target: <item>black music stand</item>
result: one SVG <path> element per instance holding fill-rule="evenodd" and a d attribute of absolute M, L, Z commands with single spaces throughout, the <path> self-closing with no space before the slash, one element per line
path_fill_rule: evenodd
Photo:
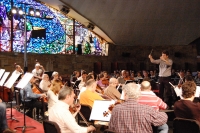
<path fill-rule="evenodd" d="M 14 83 L 17 79 L 19 76 L 19 74 L 15 74 L 11 75 L 11 76 L 5 84 L 3 87 L 2 85 L 3 89 L 3 98 L 4 102 L 9 102 L 10 102 L 10 106 L 11 110 L 9 111 L 11 111 L 10 116 L 11 117 L 6 120 L 13 120 L 17 122 L 19 122 L 19 120 L 17 120 L 14 116 L 13 118 L 12 109 L 12 100 L 14 99 L 11 99 L 12 95 L 11 87 L 12 87 Z M 7 78 L 10 73 L 11 72 L 5 72 L 5 73 L 2 78 L 3 81 L 1 81 L 1 84 L 3 84 Z M 4 93 L 5 89 L 9 89 L 9 91 L 7 91 L 8 98 L 7 101 L 4 100 L 6 99 L 5 96 L 6 92 L 5 91 Z"/>
<path fill-rule="evenodd" d="M 28 128 L 35 128 L 33 129 L 37 128 L 33 126 L 26 126 L 26 122 L 25 109 L 25 95 L 26 97 L 25 93 L 25 89 L 22 88 L 26 88 L 25 87 L 31 79 L 33 76 L 33 74 L 31 73 L 26 73 L 17 85 L 16 87 L 20 89 L 23 89 L 23 106 L 24 110 L 23 108 L 24 118 L 24 125 L 23 126 L 19 126 L 15 127 L 15 129 L 20 128 L 22 128 L 22 133 L 24 133 L 27 127 Z"/>
<path fill-rule="evenodd" d="M 11 111 L 10 116 L 11 117 L 6 119 L 8 120 L 12 120 L 13 122 L 13 120 L 17 122 L 19 122 L 19 120 L 17 120 L 14 116 L 13 118 L 12 111 L 12 101 L 11 96 L 12 98 L 11 90 L 9 94 L 10 106 L 11 110 L 9 111 Z"/>

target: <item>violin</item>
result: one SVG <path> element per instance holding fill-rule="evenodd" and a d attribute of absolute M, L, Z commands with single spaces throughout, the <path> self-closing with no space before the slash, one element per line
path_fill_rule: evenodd
<path fill-rule="evenodd" d="M 95 91 L 101 94 L 104 94 L 104 90 L 97 84 L 96 89 Z"/>
<path fill-rule="evenodd" d="M 103 114 L 104 117 L 106 117 L 110 114 L 111 114 L 112 111 L 115 106 L 124 102 L 124 100 L 118 100 L 113 104 L 112 104 L 108 107 L 108 111 L 104 111 Z"/>
<path fill-rule="evenodd" d="M 110 85 L 109 84 L 109 79 L 103 79 L 102 81 L 102 85 L 103 84 L 106 86 Z"/>
<path fill-rule="evenodd" d="M 77 113 L 77 110 L 80 106 L 81 105 L 77 104 L 73 106 L 71 106 L 70 105 L 69 110 L 73 115 L 76 111 Z"/>

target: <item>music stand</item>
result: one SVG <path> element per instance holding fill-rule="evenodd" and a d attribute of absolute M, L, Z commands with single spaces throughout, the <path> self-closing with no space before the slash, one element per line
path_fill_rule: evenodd
<path fill-rule="evenodd" d="M 11 107 L 11 113 L 10 118 L 6 119 L 9 120 L 14 120 L 18 122 L 20 121 L 18 120 L 14 117 L 13 118 L 12 111 L 12 101 L 11 96 L 12 98 L 11 94 L 12 96 L 11 89 L 11 88 L 17 79 L 20 75 L 21 74 L 15 74 L 17 73 L 13 74 L 12 74 L 9 79 L 8 79 L 4 85 L 3 90 L 4 91 L 5 91 L 4 87 L 7 87 L 5 88 L 10 89 L 9 97 L 7 102 L 11 101 L 10 102 L 11 106 L 10 109 Z M 10 73 L 11 72 L 5 72 L 5 74 L 3 76 L 2 80 L 5 80 L 0 82 L 2 85 L 3 81 L 4 83 L 5 81 Z M 3 98 L 5 96 L 4 94 Z M 5 101 L 5 98 L 4 99 Z"/>
<path fill-rule="evenodd" d="M 23 100 L 24 104 L 23 102 L 24 110 L 23 108 L 24 118 L 24 125 L 23 126 L 19 126 L 15 127 L 15 129 L 20 128 L 22 128 L 22 133 L 24 133 L 27 127 L 28 128 L 37 128 L 33 126 L 26 126 L 26 122 L 25 109 L 25 89 L 24 91 L 25 86 L 26 86 L 33 76 L 33 75 L 34 74 L 30 73 L 27 72 L 19 82 L 16 86 L 17 88 L 22 89 L 23 89 Z"/>

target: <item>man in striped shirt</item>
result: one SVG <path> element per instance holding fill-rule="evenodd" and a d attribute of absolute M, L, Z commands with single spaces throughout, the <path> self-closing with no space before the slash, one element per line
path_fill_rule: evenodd
<path fill-rule="evenodd" d="M 162 99 L 157 96 L 156 95 L 152 90 L 151 92 L 151 87 L 150 82 L 146 81 L 143 81 L 141 84 L 141 94 L 138 100 L 139 103 L 148 105 L 152 106 L 155 110 L 159 111 L 160 109 L 163 110 L 167 108 L 167 104 L 166 103 L 162 101 Z"/>
<path fill-rule="evenodd" d="M 141 94 L 138 100 L 138 103 L 148 105 L 152 107 L 157 111 L 161 110 L 159 109 L 163 110 L 167 108 L 167 104 L 166 103 L 162 101 L 162 99 L 155 95 L 156 94 L 152 91 L 151 90 L 151 85 L 149 81 L 143 81 L 141 84 Z M 168 126 L 166 123 L 160 126 L 158 126 L 158 131 L 161 133 L 168 133 Z"/>

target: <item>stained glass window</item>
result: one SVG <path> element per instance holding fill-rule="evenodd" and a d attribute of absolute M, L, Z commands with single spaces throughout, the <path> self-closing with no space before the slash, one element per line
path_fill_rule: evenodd
<path fill-rule="evenodd" d="M 37 53 L 41 54 L 45 53 L 50 54 L 73 54 L 73 48 L 75 45 L 75 50 L 77 54 L 78 49 L 78 45 L 82 45 L 82 54 L 89 55 L 108 56 L 108 43 L 99 36 L 94 33 L 86 28 L 80 23 L 73 19 L 63 14 L 57 10 L 48 6 L 44 5 L 43 3 L 37 2 L 33 0 L 13 0 L 15 8 L 21 8 L 27 14 L 21 16 L 17 14 L 13 15 L 13 45 L 11 50 L 11 19 L 10 15 L 11 11 L 11 0 L 1 0 L 0 7 L 0 51 L 5 51 L 24 52 L 25 37 L 24 26 L 26 20 L 26 25 L 27 33 L 26 31 L 27 39 L 27 53 Z M 40 16 L 36 17 L 29 14 L 28 15 L 29 9 L 40 10 Z"/>

